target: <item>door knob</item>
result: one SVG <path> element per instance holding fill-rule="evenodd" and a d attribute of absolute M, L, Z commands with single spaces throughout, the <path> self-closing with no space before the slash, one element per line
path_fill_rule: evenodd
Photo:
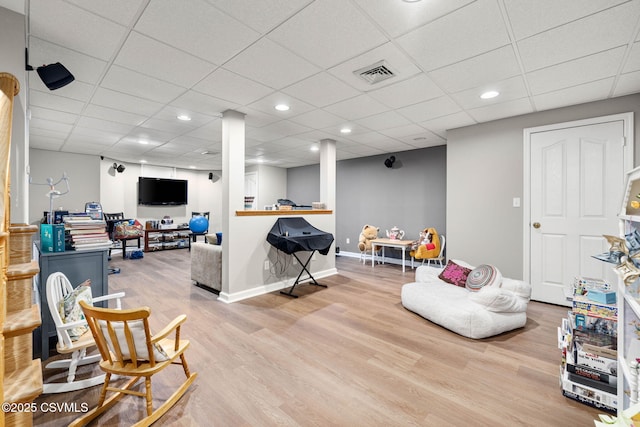
<path fill-rule="evenodd" d="M 535 229 L 536 229 L 540 228 L 541 224 L 539 222 L 535 222 L 532 224 Z"/>

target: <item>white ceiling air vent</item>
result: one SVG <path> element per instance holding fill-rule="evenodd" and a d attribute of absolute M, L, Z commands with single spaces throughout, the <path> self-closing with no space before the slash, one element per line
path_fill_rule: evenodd
<path fill-rule="evenodd" d="M 396 76 L 384 59 L 369 66 L 360 69 L 353 72 L 356 76 L 358 76 L 372 85 Z"/>

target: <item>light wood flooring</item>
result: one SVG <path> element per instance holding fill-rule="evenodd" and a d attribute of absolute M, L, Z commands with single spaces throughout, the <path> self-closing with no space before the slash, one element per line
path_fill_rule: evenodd
<path fill-rule="evenodd" d="M 148 305 L 152 310 L 151 326 L 157 331 L 180 312 L 189 316 L 181 336 L 192 341 L 186 354 L 191 371 L 200 375 L 180 401 L 155 426 L 564 426 L 591 426 L 599 411 L 562 397 L 558 381 L 560 352 L 556 347 L 556 330 L 567 308 L 533 302 L 529 304 L 527 325 L 522 329 L 484 340 L 469 340 L 431 323 L 401 307 L 400 292 L 402 284 L 413 281 L 414 272 L 409 267 L 404 275 L 398 265 L 366 266 L 354 258 L 337 257 L 338 275 L 319 280 L 329 288 L 304 285 L 296 287 L 301 298 L 292 299 L 276 292 L 233 304 L 218 303 L 215 295 L 193 285 L 189 278 L 190 260 L 187 249 L 148 253 L 140 260 L 123 260 L 116 254 L 110 264 L 121 269 L 121 273 L 109 276 L 110 291 L 126 291 L 125 307 Z M 92 424 L 102 426 L 128 426 L 144 415 L 144 399 L 128 396 Z M 154 407 L 169 395 L 184 376 L 179 365 L 154 376 Z M 74 402 L 95 406 L 100 386 L 81 391 L 39 397 L 35 403 Z M 45 413 L 38 411 L 34 417 L 34 426 L 64 426 L 78 415 L 70 412 Z M 60 371 L 46 372 L 45 381 L 60 377 Z M 86 376 L 92 368 L 81 367 L 81 373 Z"/>

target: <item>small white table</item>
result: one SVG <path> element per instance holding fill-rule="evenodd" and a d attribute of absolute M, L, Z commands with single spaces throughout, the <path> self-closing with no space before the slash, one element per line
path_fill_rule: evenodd
<path fill-rule="evenodd" d="M 385 247 L 398 248 L 402 250 L 402 268 L 403 274 L 405 271 L 405 253 L 408 247 L 409 249 L 414 241 L 410 240 L 403 240 L 384 238 L 379 238 L 371 241 L 372 249 L 372 268 L 375 264 L 375 253 L 376 247 L 382 247 L 382 264 L 384 264 L 385 257 L 384 253 Z"/>

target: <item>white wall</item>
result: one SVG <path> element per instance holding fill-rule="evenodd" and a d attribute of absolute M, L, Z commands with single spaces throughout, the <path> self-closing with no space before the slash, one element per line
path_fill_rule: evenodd
<path fill-rule="evenodd" d="M 27 75 L 25 68 L 25 16 L 7 9 L 0 7 L 0 72 L 10 73 L 18 79 L 20 86 L 20 92 L 14 99 L 10 169 L 11 167 L 11 223 L 26 223 L 28 219 L 28 179 L 26 175 L 26 167 L 29 163 L 28 152 L 28 127 L 26 117 L 27 94 L 28 90 Z"/>
<path fill-rule="evenodd" d="M 491 263 L 496 265 L 506 277 L 523 278 L 523 209 L 512 207 L 513 198 L 523 196 L 523 130 L 526 128 L 627 112 L 635 112 L 635 129 L 636 139 L 635 156 L 637 165 L 640 154 L 638 132 L 640 128 L 640 94 L 612 99 L 510 118 L 447 131 L 447 257 L 462 259 L 472 264 Z"/>

